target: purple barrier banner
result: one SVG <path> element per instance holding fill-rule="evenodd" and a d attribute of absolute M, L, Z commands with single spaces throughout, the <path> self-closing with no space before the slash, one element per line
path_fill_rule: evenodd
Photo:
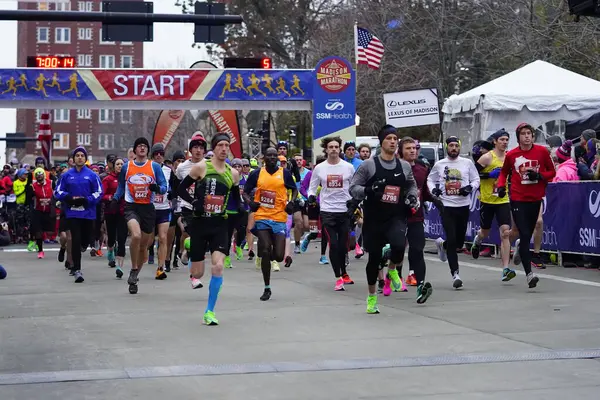
<path fill-rule="evenodd" d="M 542 243 L 542 250 L 554 252 L 559 251 L 581 253 L 600 254 L 600 182 L 562 182 L 549 184 L 544 198 L 542 202 L 542 216 L 544 221 Z M 445 236 L 440 215 L 437 209 L 432 204 L 427 203 L 425 219 L 425 229 L 426 237 L 433 239 Z M 481 206 L 477 192 L 471 196 L 470 215 L 466 233 L 466 241 L 471 243 L 480 227 L 480 220 L 479 211 Z M 494 221 L 488 238 L 483 243 L 499 245 L 500 241 L 497 223 Z"/>

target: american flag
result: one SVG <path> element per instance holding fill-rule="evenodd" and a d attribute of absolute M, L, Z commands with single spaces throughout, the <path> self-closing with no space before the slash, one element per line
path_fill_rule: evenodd
<path fill-rule="evenodd" d="M 356 42 L 356 55 L 358 64 L 365 64 L 374 69 L 379 69 L 382 57 L 384 53 L 384 47 L 381 41 L 367 30 L 359 27 L 357 27 Z"/>

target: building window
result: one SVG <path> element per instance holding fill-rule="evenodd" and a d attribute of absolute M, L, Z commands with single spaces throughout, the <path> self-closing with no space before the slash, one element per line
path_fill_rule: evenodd
<path fill-rule="evenodd" d="M 78 39 L 81 40 L 92 40 L 93 35 L 93 31 L 92 28 L 78 28 Z"/>
<path fill-rule="evenodd" d="M 133 56 L 121 56 L 121 68 L 133 68 Z"/>
<path fill-rule="evenodd" d="M 99 110 L 99 122 L 102 123 L 113 123 L 114 121 L 114 110 L 110 110 L 103 109 Z"/>
<path fill-rule="evenodd" d="M 114 134 L 99 134 L 98 137 L 98 149 L 103 150 L 107 150 L 114 149 Z"/>
<path fill-rule="evenodd" d="M 54 110 L 54 122 L 62 122 L 62 123 L 66 122 L 70 122 L 70 110 L 68 109 L 57 109 L 59 110 Z"/>
<path fill-rule="evenodd" d="M 47 27 L 38 27 L 37 30 L 37 42 L 40 43 L 49 43 L 49 28 Z"/>
<path fill-rule="evenodd" d="M 67 133 L 56 133 L 53 135 L 54 139 L 58 139 L 59 140 L 54 142 L 54 148 L 57 149 L 68 149 L 70 148 L 69 139 L 69 134 Z"/>
<path fill-rule="evenodd" d="M 91 1 L 78 1 L 78 11 L 83 12 L 92 12 L 93 10 L 93 2 Z"/>
<path fill-rule="evenodd" d="M 110 69 L 115 68 L 115 56 L 111 55 L 101 55 L 99 58 L 99 67 L 103 69 Z"/>
<path fill-rule="evenodd" d="M 55 43 L 70 43 L 71 41 L 71 29 L 69 28 L 55 28 Z"/>
<path fill-rule="evenodd" d="M 125 150 L 132 146 L 131 139 L 128 135 L 123 135 L 123 134 L 119 136 L 119 140 L 120 144 L 119 148 L 123 150 Z"/>
<path fill-rule="evenodd" d="M 49 3 L 46 1 L 39 1 L 37 4 L 37 9 L 42 11 L 46 11 L 49 10 Z"/>
<path fill-rule="evenodd" d="M 89 109 L 78 109 L 77 112 L 77 119 L 91 119 L 91 110 Z"/>
<path fill-rule="evenodd" d="M 132 111 L 130 110 L 122 110 L 121 113 L 121 122 L 127 124 L 133 123 L 132 122 Z"/>
<path fill-rule="evenodd" d="M 88 134 L 78 133 L 77 136 L 77 145 L 80 146 L 90 146 L 91 144 L 91 134 L 87 133 Z"/>
<path fill-rule="evenodd" d="M 64 0 L 60 2 L 56 2 L 56 3 L 55 7 L 56 11 L 70 11 L 71 9 L 71 7 L 70 0 Z"/>
<path fill-rule="evenodd" d="M 78 62 L 77 66 L 80 67 L 91 67 L 93 64 L 92 54 L 79 54 L 78 57 Z"/>
<path fill-rule="evenodd" d="M 102 34 L 102 30 L 100 30 L 99 33 L 99 42 L 100 44 L 109 45 L 113 45 L 116 43 L 113 41 L 103 41 Z"/>

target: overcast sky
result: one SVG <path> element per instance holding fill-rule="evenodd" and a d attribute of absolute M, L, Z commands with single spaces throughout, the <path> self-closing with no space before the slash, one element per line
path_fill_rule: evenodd
<path fill-rule="evenodd" d="M 206 58 L 206 53 L 202 50 L 191 47 L 194 29 L 193 24 L 154 24 L 154 42 L 144 43 L 144 66 L 149 69 L 158 68 L 187 68 L 195 62 Z M 3 48 L 0 64 L 0 68 L 17 68 L 17 21 L 0 21 L 0 35 L 3 39 Z M 14 132 L 16 128 L 16 109 L 0 109 L 0 137 L 4 137 L 6 132 Z M 154 13 L 180 14 L 181 9 L 174 5 L 174 0 L 154 1 Z M 17 9 L 18 1 L 6 0 L 0 0 L 0 10 Z M 0 165 L 5 165 L 5 142 L 0 142 Z"/>

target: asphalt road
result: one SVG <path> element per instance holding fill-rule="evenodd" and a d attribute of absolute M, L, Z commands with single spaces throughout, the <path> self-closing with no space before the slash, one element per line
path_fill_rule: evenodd
<path fill-rule="evenodd" d="M 170 273 L 166 281 L 155 281 L 150 266 L 140 274 L 139 295 L 129 295 L 125 281 L 117 281 L 104 260 L 84 255 L 84 284 L 75 284 L 55 258 L 58 252 L 49 249 L 44 260 L 36 260 L 36 255 L 14 247 L 0 251 L 0 262 L 9 273 L 0 283 L 0 399 L 58 400 L 105 399 L 299 399 L 397 399 L 407 396 L 414 399 L 512 399 L 600 399 L 600 271 L 550 267 L 541 273 L 539 288 L 528 290 L 523 273 L 509 283 L 502 283 L 498 259 L 473 260 L 461 254 L 461 276 L 466 286 L 460 292 L 452 289 L 448 266 L 427 255 L 428 277 L 435 291 L 425 306 L 415 304 L 415 288 L 380 299 L 381 315 L 366 315 L 365 260 L 351 260 L 350 273 L 357 283 L 343 292 L 334 292 L 331 267 L 318 265 L 318 245 L 312 245 L 308 253 L 295 257 L 292 267 L 273 274 L 273 299 L 261 303 L 262 279 L 250 261 L 235 262 L 236 268 L 227 271 L 215 314 L 222 324 L 214 328 L 201 325 L 208 289 L 191 290 L 186 269 Z"/>

